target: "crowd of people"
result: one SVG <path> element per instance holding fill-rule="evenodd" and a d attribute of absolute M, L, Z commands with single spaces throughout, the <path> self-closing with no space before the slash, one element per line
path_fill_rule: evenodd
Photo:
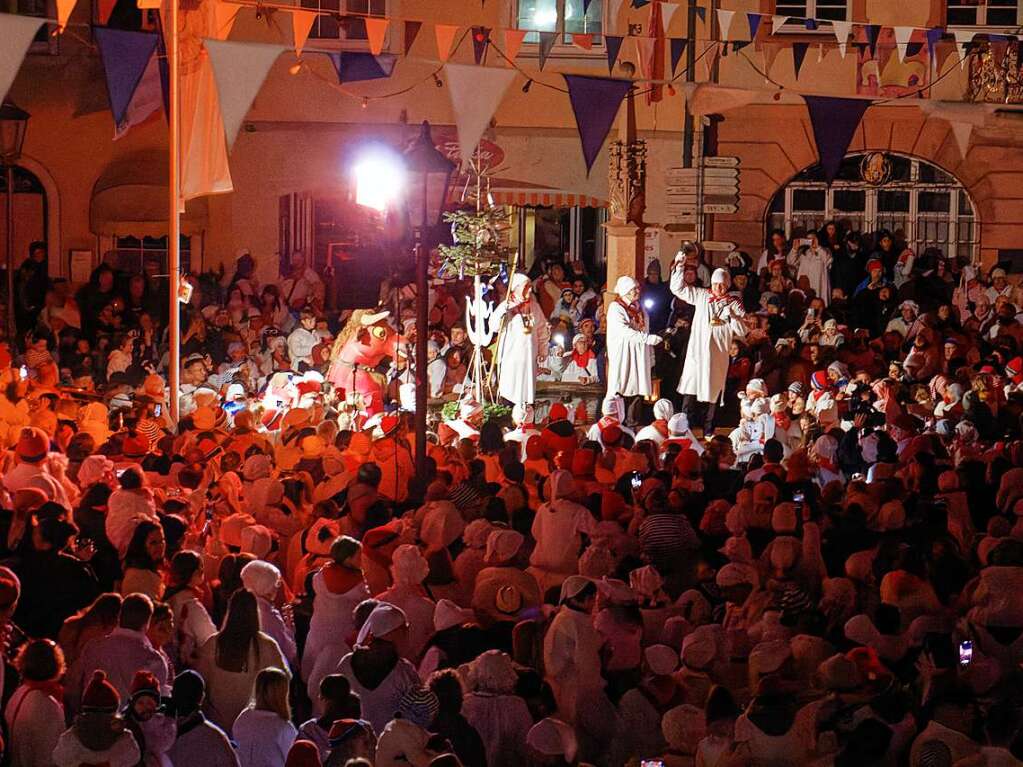
<path fill-rule="evenodd" d="M 492 289 L 502 334 L 489 351 L 511 418 L 468 398 L 463 376 L 473 351 L 462 322 L 468 283 L 434 281 L 429 328 L 416 332 L 413 291 L 399 280 L 383 284 L 379 309 L 327 317 L 322 280 L 298 253 L 279 281 L 261 287 L 253 255 L 240 252 L 234 272 L 193 279 L 182 303 L 181 420 L 171 424 L 166 377 L 166 283 L 104 263 L 78 293 L 45 277 L 46 246 L 38 244 L 17 275 L 17 339 L 2 350 L 0 523 L 3 759 L 14 767 L 311 767 L 653 765 L 707 767 L 1009 765 L 1023 762 L 1023 433 L 1023 336 L 1019 289 L 999 267 L 985 271 L 931 249 L 917 256 L 890 232 L 868 239 L 830 223 L 819 232 L 773 233 L 759 258 L 736 252 L 715 270 L 691 242 L 671 262 L 667 281 L 654 261 L 642 281 L 622 276 L 607 296 L 581 266 L 551 261 Z M 455 418 L 432 425 L 419 476 L 408 393 L 417 335 L 429 344 L 431 393 L 460 400 Z M 542 376 L 597 385 L 605 394 L 596 419 L 569 401 L 539 402 L 533 386 Z"/>

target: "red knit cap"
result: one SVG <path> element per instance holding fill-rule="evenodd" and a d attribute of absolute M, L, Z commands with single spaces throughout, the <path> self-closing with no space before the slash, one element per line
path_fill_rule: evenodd
<path fill-rule="evenodd" d="M 568 413 L 566 406 L 561 403 L 556 403 L 550 407 L 548 418 L 549 423 L 567 419 Z"/>
<path fill-rule="evenodd" d="M 596 455 L 594 451 L 590 449 L 579 449 L 573 453 L 571 470 L 572 474 L 577 478 L 587 477 L 593 474 L 595 470 L 596 460 Z"/>
<path fill-rule="evenodd" d="M 700 457 L 698 453 L 690 447 L 681 451 L 676 458 L 674 466 L 679 473 L 688 474 L 696 473 L 700 471 Z"/>
<path fill-rule="evenodd" d="M 541 437 L 538 435 L 531 435 L 526 442 L 526 456 L 527 460 L 538 460 L 544 458 L 544 446 Z"/>
<path fill-rule="evenodd" d="M 26 427 L 21 431 L 16 447 L 16 455 L 21 461 L 36 463 L 44 459 L 49 451 L 50 441 L 46 433 L 36 427 Z"/>
<path fill-rule="evenodd" d="M 296 740 L 289 751 L 284 767 L 322 767 L 319 751 L 315 744 L 307 740 Z"/>
<path fill-rule="evenodd" d="M 160 697 L 159 682 L 152 672 L 145 670 L 139 670 L 135 673 L 130 690 L 130 694 L 133 701 L 140 697 L 147 695 L 155 697 L 158 701 Z"/>
<path fill-rule="evenodd" d="M 139 433 L 135 433 L 125 437 L 122 446 L 122 453 L 125 458 L 130 459 L 141 459 L 149 452 L 149 440 L 143 435 Z"/>
<path fill-rule="evenodd" d="M 85 691 L 82 700 L 82 713 L 115 713 L 120 705 L 120 696 L 112 684 L 108 681 L 105 672 L 96 669 Z"/>
<path fill-rule="evenodd" d="M 623 433 L 620 426 L 616 423 L 605 424 L 600 424 L 600 433 L 602 441 L 605 446 L 615 446 L 620 442 Z"/>

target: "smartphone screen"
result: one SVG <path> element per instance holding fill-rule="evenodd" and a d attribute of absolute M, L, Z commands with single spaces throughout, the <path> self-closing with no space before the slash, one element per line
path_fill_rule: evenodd
<path fill-rule="evenodd" d="M 162 413 L 162 405 L 157 403 L 154 407 L 154 416 L 156 417 L 160 417 Z"/>
<path fill-rule="evenodd" d="M 973 650 L 972 641 L 967 640 L 960 643 L 959 646 L 959 661 L 961 666 L 968 666 L 972 661 Z"/>

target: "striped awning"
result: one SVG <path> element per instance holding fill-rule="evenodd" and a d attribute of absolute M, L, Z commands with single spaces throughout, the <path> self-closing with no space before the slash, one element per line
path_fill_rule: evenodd
<path fill-rule="evenodd" d="M 600 208 L 608 207 L 608 202 L 592 196 L 553 189 L 535 188 L 509 188 L 491 187 L 490 192 L 495 204 L 529 207 L 541 206 L 559 208 L 583 207 Z"/>

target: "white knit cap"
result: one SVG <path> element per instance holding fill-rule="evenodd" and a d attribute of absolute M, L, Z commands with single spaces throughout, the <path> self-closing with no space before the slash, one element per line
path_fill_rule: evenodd
<path fill-rule="evenodd" d="M 674 436 L 681 436 L 686 434 L 689 429 L 688 419 L 686 413 L 680 412 L 674 414 L 668 421 L 668 429 L 670 434 Z"/>
<path fill-rule="evenodd" d="M 720 268 L 716 268 L 712 275 L 711 284 L 722 283 L 729 285 L 730 283 L 730 276 L 727 270 Z"/>
<path fill-rule="evenodd" d="M 408 624 L 405 613 L 397 606 L 385 602 L 376 606 L 360 629 L 356 640 L 357 644 L 364 645 L 370 637 L 383 637 Z"/>
<path fill-rule="evenodd" d="M 281 579 L 281 574 L 278 568 L 272 564 L 263 560 L 254 560 L 243 567 L 240 574 L 242 582 L 245 588 L 252 592 L 257 596 L 269 599 L 275 595 Z"/>
<path fill-rule="evenodd" d="M 653 414 L 655 419 L 664 420 L 666 421 L 672 417 L 674 410 L 672 402 L 667 399 L 660 399 L 653 405 Z"/>
<path fill-rule="evenodd" d="M 623 275 L 617 279 L 615 286 L 615 292 L 618 296 L 623 297 L 630 291 L 638 287 L 638 282 L 631 276 L 627 275 Z"/>
<path fill-rule="evenodd" d="M 566 762 L 570 763 L 574 762 L 578 746 L 574 731 L 571 726 L 560 720 L 548 717 L 535 724 L 529 731 L 527 735 L 527 744 L 538 753 L 545 756 L 563 756 Z"/>

